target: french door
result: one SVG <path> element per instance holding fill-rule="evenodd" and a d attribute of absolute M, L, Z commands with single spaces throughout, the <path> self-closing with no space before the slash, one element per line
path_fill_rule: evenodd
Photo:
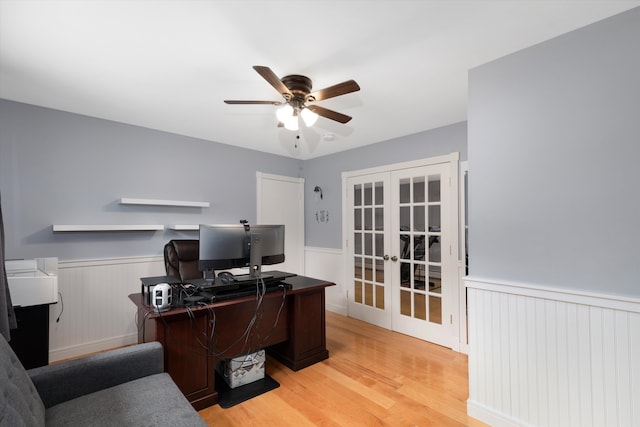
<path fill-rule="evenodd" d="M 387 172 L 350 178 L 348 183 L 351 203 L 350 208 L 350 229 L 351 257 L 346 271 L 352 272 L 352 279 L 348 283 L 354 284 L 349 296 L 349 315 L 387 329 L 391 329 L 391 282 L 392 278 L 388 255 L 391 253 L 391 240 L 388 235 L 390 228 L 389 196 L 390 176 Z"/>
<path fill-rule="evenodd" d="M 452 339 L 457 333 L 454 327 L 458 319 L 457 220 L 457 191 L 452 188 L 452 161 L 348 177 L 347 182 L 348 209 L 350 213 L 347 242 L 347 269 L 352 285 L 348 292 L 348 309 L 351 316 L 386 328 L 450 347 L 455 345 Z"/>

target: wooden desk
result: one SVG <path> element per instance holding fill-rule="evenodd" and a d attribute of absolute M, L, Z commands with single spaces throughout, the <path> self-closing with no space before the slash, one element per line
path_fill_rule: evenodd
<path fill-rule="evenodd" d="M 165 369 L 194 407 L 198 410 L 219 402 L 215 384 L 215 366 L 220 360 L 238 356 L 266 348 L 268 353 L 293 370 L 298 370 L 328 358 L 325 331 L 325 288 L 335 283 L 299 276 L 283 280 L 292 287 L 268 293 L 264 297 L 257 311 L 257 296 L 242 297 L 189 308 L 177 308 L 161 313 L 155 313 L 151 307 L 144 305 L 140 293 L 128 296 L 138 307 L 139 342 L 159 341 L 163 344 Z M 255 314 L 256 322 L 248 328 Z"/>

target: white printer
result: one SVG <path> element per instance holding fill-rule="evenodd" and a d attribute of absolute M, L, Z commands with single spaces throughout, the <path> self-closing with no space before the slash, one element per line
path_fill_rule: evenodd
<path fill-rule="evenodd" d="M 5 265 L 12 305 L 13 305 L 17 323 L 17 329 L 12 329 L 10 344 L 25 368 L 30 369 L 48 364 L 49 354 L 49 306 L 58 302 L 58 258 L 39 258 L 37 259 L 25 260 L 5 261 Z"/>
<path fill-rule="evenodd" d="M 41 258 L 26 260 L 13 260 L 5 261 L 5 267 L 13 306 L 22 307 L 57 303 L 58 299 L 58 259 L 54 257 L 49 258 Z"/>

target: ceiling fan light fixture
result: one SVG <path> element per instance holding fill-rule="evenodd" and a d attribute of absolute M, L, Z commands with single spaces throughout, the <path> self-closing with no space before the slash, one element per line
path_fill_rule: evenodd
<path fill-rule="evenodd" d="M 296 131 L 299 129 L 298 116 L 296 115 L 292 115 L 287 118 L 283 121 L 284 125 L 285 128 L 292 131 Z"/>
<path fill-rule="evenodd" d="M 288 120 L 292 118 L 294 113 L 294 110 L 292 106 L 288 104 L 287 104 L 282 107 L 276 110 L 276 115 L 279 121 L 285 124 L 286 124 Z"/>
<path fill-rule="evenodd" d="M 312 111 L 307 108 L 303 108 L 300 114 L 306 126 L 309 127 L 313 126 L 316 122 L 318 118 L 318 114 Z"/>

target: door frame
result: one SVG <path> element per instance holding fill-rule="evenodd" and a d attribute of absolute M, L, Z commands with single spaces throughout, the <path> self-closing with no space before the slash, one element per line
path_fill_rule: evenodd
<path fill-rule="evenodd" d="M 459 244 L 458 258 L 460 302 L 459 306 L 460 332 L 460 346 L 458 351 L 467 354 L 469 349 L 468 338 L 467 301 L 467 295 L 465 282 L 467 263 L 466 265 L 467 250 L 464 239 L 468 239 L 467 219 L 467 208 L 468 174 L 469 168 L 468 161 L 461 161 L 459 169 L 459 234 L 458 238 Z M 465 185 L 465 174 L 467 174 L 467 182 Z"/>
<path fill-rule="evenodd" d="M 448 163 L 451 167 L 450 174 L 451 207 L 450 212 L 452 223 L 457 232 L 460 219 L 459 202 L 459 163 L 460 155 L 458 151 L 445 155 L 380 166 L 371 168 L 342 172 L 342 247 L 343 281 L 345 285 L 344 296 L 348 306 L 349 297 L 348 293 L 351 289 L 351 277 L 345 266 L 349 265 L 348 231 L 349 217 L 350 213 L 347 208 L 349 204 L 348 197 L 348 179 L 357 176 L 388 172 L 395 170 L 405 169 L 444 163 Z M 451 339 L 447 346 L 455 351 L 460 351 L 461 342 L 460 325 L 461 320 L 460 316 L 462 300 L 461 296 L 464 296 L 459 287 L 454 285 L 452 291 L 452 304 L 456 307 L 450 307 L 448 312 L 443 314 L 443 320 L 449 316 Z M 458 260 L 459 236 L 453 236 L 451 249 L 453 257 Z M 453 278 L 456 284 L 461 281 L 457 270 Z"/>

